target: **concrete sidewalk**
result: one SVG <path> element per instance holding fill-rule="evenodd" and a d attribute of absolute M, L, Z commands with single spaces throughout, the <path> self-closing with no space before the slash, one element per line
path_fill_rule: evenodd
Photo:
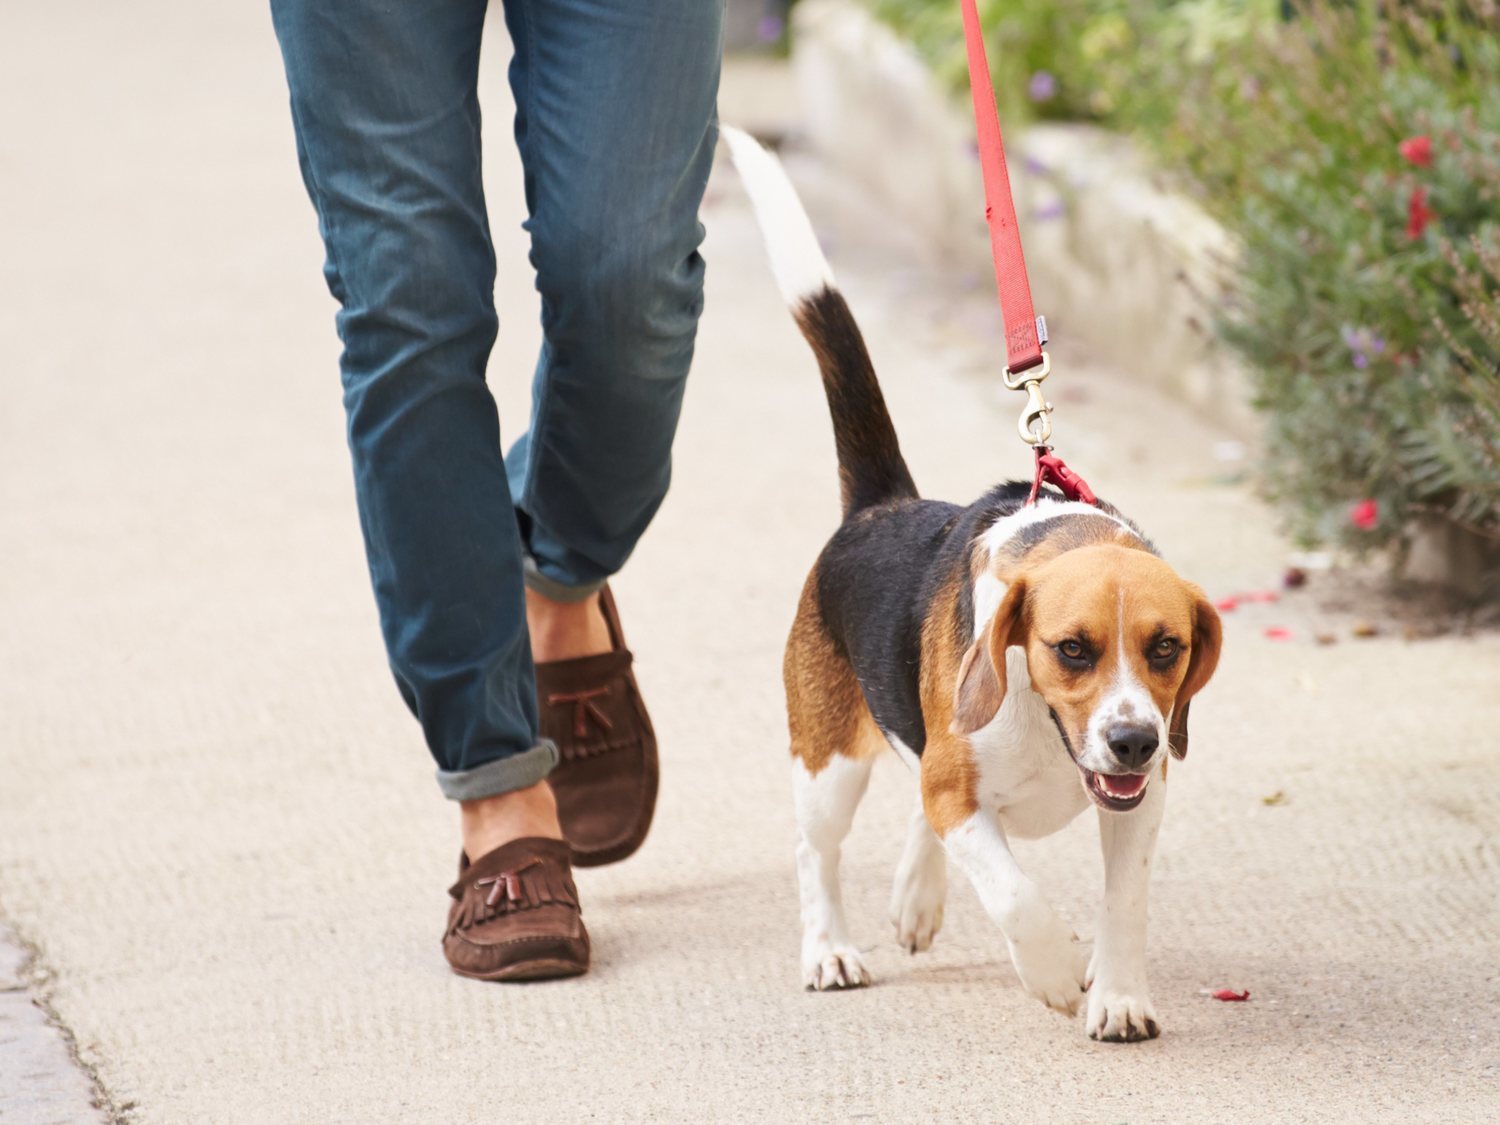
<path fill-rule="evenodd" d="M 791 809 L 779 683 L 780 648 L 804 573 L 838 516 L 832 444 L 812 360 L 779 303 L 750 214 L 727 166 L 709 188 L 709 308 L 681 431 L 674 492 L 617 588 L 663 743 L 664 784 L 654 837 L 631 863 L 580 875 L 597 965 L 587 978 L 539 986 L 483 986 L 448 974 L 438 947 L 457 828 L 384 667 L 353 508 L 335 365 L 337 350 L 313 217 L 299 183 L 276 46 L 263 8 L 152 0 L 123 7 L 11 6 L 0 19 L 0 98 L 15 109 L 0 139 L 0 200 L 6 220 L 0 315 L 0 913 L 44 958 L 48 997 L 125 1120 L 156 1123 L 686 1121 L 1494 1121 L 1500 1114 L 1500 784 L 1500 641 L 1310 643 L 1316 612 L 1297 599 L 1228 616 L 1224 666 L 1194 711 L 1193 756 L 1176 769 L 1152 899 L 1151 980 L 1165 1036 L 1145 1046 L 1104 1047 L 1025 996 L 972 891 L 957 882 L 933 951 L 912 959 L 896 949 L 884 912 L 912 788 L 896 762 L 878 776 L 844 854 L 851 921 L 878 983 L 860 994 L 811 996 L 799 990 Z M 915 248 L 802 159 L 791 163 L 867 333 L 917 480 L 929 494 L 959 499 L 1027 466 L 1012 429 L 1018 402 L 997 392 L 998 337 L 989 289 L 924 270 Z M 1050 387 L 1068 460 L 1144 525 L 1180 569 L 1218 595 L 1275 581 L 1284 553 L 1267 513 L 1242 486 L 1216 484 L 1215 432 L 1064 346 Z M 503 333 L 490 372 L 508 434 L 517 431 L 538 339 L 504 81 L 505 39 L 494 22 L 482 73 Z M 1022 860 L 1087 938 L 1101 882 L 1094 825 L 1086 816 L 1062 836 L 1023 849 Z M 1250 1003 L 1218 1004 L 1200 991 L 1248 987 Z M 1293 627 L 1292 642 L 1266 640 L 1271 623 Z"/>

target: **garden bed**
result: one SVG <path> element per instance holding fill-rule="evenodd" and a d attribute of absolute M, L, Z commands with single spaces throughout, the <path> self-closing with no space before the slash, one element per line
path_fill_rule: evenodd
<path fill-rule="evenodd" d="M 1500 11 L 1491 0 L 1308 8 L 1284 23 L 1281 6 L 1230 0 L 1179 3 L 989 0 L 982 3 L 1038 307 L 1055 329 L 1106 351 L 1132 377 L 1156 382 L 1240 434 L 1260 430 L 1267 448 L 1260 480 L 1296 540 L 1384 556 L 1482 597 L 1500 592 L 1500 226 L 1500 99 Z M 964 78 L 957 4 L 946 0 L 803 0 L 796 10 L 795 59 L 814 143 L 861 178 L 953 264 L 980 277 L 989 271 L 971 123 L 956 91 Z"/>

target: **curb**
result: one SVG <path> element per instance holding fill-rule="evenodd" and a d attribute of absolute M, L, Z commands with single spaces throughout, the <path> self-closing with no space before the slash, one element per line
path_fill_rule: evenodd
<path fill-rule="evenodd" d="M 4 924 L 0 922 L 0 1120 L 96 1123 L 119 1120 L 96 1074 L 80 1060 L 72 1036 L 38 990 L 34 956 Z"/>
<path fill-rule="evenodd" d="M 1127 373 L 1180 397 L 1238 437 L 1253 438 L 1260 431 L 1244 372 L 1212 336 L 1213 301 L 1223 289 L 1224 268 L 1236 254 L 1233 238 L 1193 203 L 1157 188 L 1142 157 L 1125 138 L 1088 125 L 1039 125 L 1011 137 L 1009 165 L 1038 312 L 1047 316 L 1054 337 L 1069 336 L 1110 357 Z M 979 169 L 967 110 L 945 94 L 911 46 L 854 0 L 804 0 L 794 7 L 793 63 L 809 140 L 823 155 L 869 189 L 927 242 L 946 265 L 987 280 L 992 275 Z"/>

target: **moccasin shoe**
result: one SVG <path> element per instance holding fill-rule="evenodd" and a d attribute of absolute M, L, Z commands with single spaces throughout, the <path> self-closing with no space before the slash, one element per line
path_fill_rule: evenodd
<path fill-rule="evenodd" d="M 462 855 L 458 882 L 448 891 L 454 900 L 443 941 L 444 954 L 455 973 L 472 978 L 497 981 L 519 981 L 574 976 L 587 971 L 591 949 L 569 863 L 569 846 L 563 841 L 529 836 L 510 842 L 472 862 Z"/>
<path fill-rule="evenodd" d="M 609 653 L 537 664 L 536 674 L 541 734 L 556 743 L 561 757 L 548 779 L 556 798 L 561 828 L 572 848 L 572 862 L 578 866 L 595 866 L 620 861 L 638 849 L 649 831 L 657 796 L 659 772 L 655 733 L 632 672 L 633 656 L 627 648 L 611 592 L 607 586 L 601 590 L 600 603 L 610 633 L 612 649 Z"/>

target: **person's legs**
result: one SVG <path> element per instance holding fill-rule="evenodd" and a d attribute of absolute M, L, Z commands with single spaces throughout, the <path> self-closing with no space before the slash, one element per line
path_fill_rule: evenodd
<path fill-rule="evenodd" d="M 537 737 L 537 709 L 523 598 L 521 545 L 503 463 L 496 411 L 483 376 L 497 326 L 492 294 L 495 266 L 481 183 L 479 110 L 475 87 L 485 0 L 412 0 L 386 5 L 320 0 L 272 0 L 273 17 L 285 60 L 302 169 L 327 248 L 326 279 L 340 306 L 341 365 L 360 516 L 390 664 L 405 699 L 420 720 L 445 796 L 465 802 L 465 841 L 474 852 L 531 832 L 558 835 L 544 779 L 556 761 L 556 748 Z M 504 806 L 508 817 L 477 815 Z M 508 804 L 495 795 L 519 792 Z"/>
<path fill-rule="evenodd" d="M 697 217 L 716 142 L 715 108 L 721 49 L 721 0 L 506 0 L 506 17 L 516 49 L 510 75 L 517 105 L 516 137 L 522 155 L 545 340 L 535 375 L 532 426 L 507 454 L 510 485 L 527 550 L 527 582 L 533 604 L 583 601 L 622 566 L 666 494 L 671 451 L 702 302 L 703 263 L 697 249 L 704 233 Z"/>

